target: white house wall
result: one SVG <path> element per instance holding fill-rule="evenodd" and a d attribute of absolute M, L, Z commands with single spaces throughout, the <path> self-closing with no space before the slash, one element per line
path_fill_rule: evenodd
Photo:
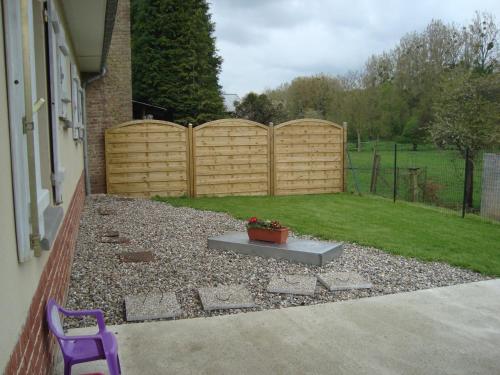
<path fill-rule="evenodd" d="M 45 264 L 50 252 L 43 251 L 41 257 L 35 257 L 24 263 L 19 263 L 17 254 L 11 167 L 6 73 L 4 49 L 3 12 L 0 17 L 0 168 L 2 176 L 0 184 L 0 236 L 2 243 L 0 247 L 0 318 L 0 371 L 4 368 L 9 359 L 10 354 L 17 341 L 23 325 L 26 321 L 28 310 Z M 72 129 L 66 129 L 62 123 L 58 123 L 60 161 L 65 172 L 62 188 L 63 200 L 62 207 L 66 212 L 78 182 L 83 172 L 83 143 L 73 139 Z M 41 162 L 46 163 L 49 158 L 47 147 L 48 141 L 45 137 L 40 143 Z M 42 179 L 47 185 L 47 174 L 42 174 Z M 70 55 L 73 60 L 73 49 L 70 45 Z M 38 6 L 41 2 L 34 0 L 34 5 Z M 37 66 L 37 70 L 44 69 L 43 65 Z M 41 121 L 40 126 L 45 126 Z"/>

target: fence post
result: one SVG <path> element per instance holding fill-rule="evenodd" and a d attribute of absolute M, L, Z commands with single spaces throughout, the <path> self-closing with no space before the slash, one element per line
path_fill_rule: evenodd
<path fill-rule="evenodd" d="M 370 188 L 370 193 L 376 193 L 376 189 L 378 177 L 380 166 L 380 161 L 381 157 L 380 156 L 377 152 L 378 151 L 374 150 L 372 165 L 372 170 Z"/>
<path fill-rule="evenodd" d="M 275 195 L 275 186 L 274 182 L 275 170 L 274 145 L 274 125 L 271 121 L 269 124 L 268 137 L 268 150 L 269 154 L 268 159 L 269 164 L 268 173 L 269 173 L 268 180 L 268 189 L 270 197 Z"/>
<path fill-rule="evenodd" d="M 465 160 L 464 181 L 464 188 L 463 197 L 462 214 L 462 218 L 466 217 L 465 216 L 467 200 L 468 186 L 467 186 L 469 171 L 469 149 L 467 146 L 465 154 Z"/>
<path fill-rule="evenodd" d="M 348 160 L 349 168 L 351 171 L 356 190 L 361 197 L 361 191 L 359 187 L 359 183 L 354 168 L 352 164 L 352 160 L 351 160 L 349 151 L 347 151 L 347 156 Z"/>
<path fill-rule="evenodd" d="M 408 168 L 409 176 L 409 199 L 412 203 L 418 200 L 418 176 L 420 168 L 414 168 Z"/>
<path fill-rule="evenodd" d="M 343 122 L 343 147 L 344 145 L 342 165 L 343 169 L 343 192 L 347 192 L 347 177 L 346 158 L 348 157 L 347 132 L 348 124 L 347 122 Z"/>
<path fill-rule="evenodd" d="M 189 198 L 194 196 L 193 191 L 193 184 L 194 186 L 193 179 L 194 178 L 193 171 L 193 162 L 194 164 L 193 155 L 193 125 L 189 122 L 188 128 L 187 141 L 188 153 L 187 157 L 188 157 L 187 163 L 188 171 L 188 194 Z"/>
<path fill-rule="evenodd" d="M 393 184 L 393 200 L 394 204 L 396 202 L 397 192 L 397 143 L 395 143 L 394 146 L 394 165 Z"/>

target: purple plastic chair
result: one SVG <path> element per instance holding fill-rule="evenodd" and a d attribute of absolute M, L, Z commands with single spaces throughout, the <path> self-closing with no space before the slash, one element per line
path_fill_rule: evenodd
<path fill-rule="evenodd" d="M 113 333 L 107 330 L 105 324 L 102 310 L 87 310 L 73 311 L 67 310 L 58 305 L 54 299 L 49 299 L 47 305 L 46 311 L 48 324 L 51 331 L 56 337 L 59 343 L 64 359 L 64 375 L 71 375 L 71 367 L 75 364 L 103 359 L 107 361 L 108 368 L 110 375 L 117 375 L 121 374 L 120 364 L 118 354 L 118 347 L 116 338 Z M 63 330 L 59 313 L 72 317 L 93 316 L 97 319 L 98 331 L 95 335 L 66 336 Z"/>

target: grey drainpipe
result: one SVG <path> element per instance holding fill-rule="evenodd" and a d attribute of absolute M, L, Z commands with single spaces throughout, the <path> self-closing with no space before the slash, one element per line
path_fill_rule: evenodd
<path fill-rule="evenodd" d="M 90 176 L 89 172 L 88 151 L 88 139 L 87 135 L 88 131 L 87 122 L 86 94 L 86 89 L 89 84 L 102 78 L 106 75 L 107 71 L 107 67 L 103 66 L 100 73 L 90 77 L 83 81 L 82 85 L 85 91 L 85 102 L 83 106 L 84 110 L 84 123 L 86 124 L 84 132 L 84 137 L 83 141 L 84 149 L 84 167 L 85 185 L 86 195 L 90 195 L 91 193 Z"/>
<path fill-rule="evenodd" d="M 90 77 L 83 81 L 82 87 L 86 89 L 89 84 L 103 78 L 107 72 L 107 68 L 105 64 L 111 42 L 112 34 L 115 22 L 118 0 L 106 0 L 106 9 L 103 42 L 101 60 L 101 69 L 100 73 Z M 88 147 L 87 126 L 84 132 L 84 163 L 85 183 L 86 193 L 87 195 L 91 194 L 90 177 L 88 163 Z M 86 112 L 86 103 L 84 106 L 84 118 L 85 124 L 87 119 Z"/>

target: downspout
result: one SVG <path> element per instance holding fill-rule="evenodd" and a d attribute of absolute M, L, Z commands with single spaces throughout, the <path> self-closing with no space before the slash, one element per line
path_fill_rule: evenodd
<path fill-rule="evenodd" d="M 84 98 L 85 102 L 83 106 L 84 110 L 84 122 L 85 126 L 84 131 L 84 137 L 83 141 L 84 145 L 84 169 L 85 187 L 86 195 L 90 195 L 91 193 L 90 176 L 89 172 L 88 151 L 88 139 L 87 134 L 88 130 L 87 123 L 87 117 L 86 94 L 86 89 L 89 84 L 97 80 L 102 79 L 106 75 L 107 71 L 106 66 L 103 66 L 99 74 L 94 75 L 83 81 L 82 85 L 85 93 Z"/>
<path fill-rule="evenodd" d="M 23 119 L 23 130 L 27 135 L 27 146 L 28 166 L 29 182 L 30 204 L 30 221 L 31 225 L 30 244 L 35 256 L 38 257 L 41 255 L 38 205 L 36 177 L 35 146 L 35 133 L 33 115 L 33 105 L 31 81 L 31 67 L 29 22 L 30 22 L 28 0 L 21 0 L 22 37 L 23 66 L 24 84 L 25 115 Z"/>

